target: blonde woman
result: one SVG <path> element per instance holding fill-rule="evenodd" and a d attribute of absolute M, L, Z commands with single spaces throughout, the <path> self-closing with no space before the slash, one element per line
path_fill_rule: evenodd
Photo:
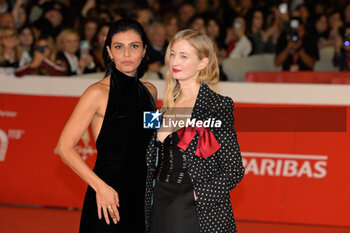
<path fill-rule="evenodd" d="M 169 45 L 166 54 L 165 63 L 167 72 L 166 76 L 167 86 L 162 113 L 163 122 L 159 130 L 153 136 L 146 151 L 148 170 L 146 189 L 146 222 L 147 232 L 158 233 L 198 233 L 211 232 L 230 233 L 236 232 L 236 228 L 231 205 L 229 192 L 242 180 L 244 172 L 235 130 L 233 128 L 233 102 L 231 98 L 222 96 L 214 92 L 209 86 L 213 86 L 219 79 L 219 71 L 217 59 L 210 39 L 204 34 L 195 30 L 187 29 L 177 33 Z"/>
<path fill-rule="evenodd" d="M 67 75 L 68 70 L 64 64 L 60 61 L 56 61 L 56 47 L 53 39 L 49 36 L 42 35 L 38 40 L 35 45 L 35 49 L 33 59 L 29 64 L 24 65 L 20 67 L 16 70 L 15 74 L 20 77 L 24 75 L 36 75 L 59 76 L 63 76 Z"/>
<path fill-rule="evenodd" d="M 73 75 L 77 75 L 87 73 L 92 73 L 96 72 L 96 66 L 92 56 L 88 53 L 79 53 L 79 36 L 78 32 L 72 29 L 65 29 L 58 35 L 57 40 L 57 45 L 59 52 L 57 56 L 58 60 L 62 61 L 66 66 L 69 76 Z"/>
<path fill-rule="evenodd" d="M 27 63 L 30 62 L 31 59 L 29 55 L 23 51 L 20 45 L 19 40 L 17 34 L 17 30 L 12 28 L 1 28 L 0 31 L 0 67 L 17 67 Z"/>

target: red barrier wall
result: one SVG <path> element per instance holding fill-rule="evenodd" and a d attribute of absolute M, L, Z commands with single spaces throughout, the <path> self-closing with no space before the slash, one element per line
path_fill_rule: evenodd
<path fill-rule="evenodd" d="M 330 131 L 324 132 L 309 131 L 293 132 L 289 131 L 277 132 L 268 132 L 240 131 L 245 124 L 254 121 L 254 115 L 250 119 L 239 114 L 239 109 L 245 107 L 276 107 L 277 105 L 261 104 L 235 103 L 235 115 L 238 132 L 238 138 L 241 148 L 246 174 L 243 180 L 232 193 L 232 202 L 235 214 L 238 219 L 317 224 L 350 226 L 350 187 L 349 183 L 350 175 L 348 167 L 350 163 L 350 152 L 349 115 L 350 107 L 344 106 L 346 110 L 346 130 L 335 132 Z M 63 127 L 77 102 L 78 97 L 56 97 L 25 95 L 0 94 L 0 202 L 56 206 L 66 206 L 81 207 L 86 186 L 83 181 L 68 168 L 54 152 L 58 138 Z M 94 162 L 96 153 L 91 130 L 79 143 L 77 149 L 91 167 Z M 280 104 L 279 107 L 301 107 Z"/>
<path fill-rule="evenodd" d="M 247 82 L 269 82 L 290 83 L 316 83 L 339 84 L 350 84 L 350 72 L 321 72 L 307 71 L 293 72 L 286 71 L 282 72 L 250 72 L 246 73 L 245 80 Z"/>
<path fill-rule="evenodd" d="M 350 176 L 349 168 L 350 160 L 350 149 L 349 145 L 350 137 L 349 117 L 350 107 L 346 107 L 345 124 L 346 130 L 335 132 L 330 130 L 321 132 L 313 131 L 287 132 L 238 132 L 238 140 L 241 148 L 245 170 L 245 176 L 237 189 L 233 191 L 231 201 L 240 219 L 280 222 L 339 225 L 350 226 L 350 186 L 349 182 Z M 252 106 L 269 107 L 277 105 L 236 104 L 236 108 Z M 239 114 L 237 114 L 236 121 L 238 129 L 240 123 Z M 330 116 L 329 121 L 336 120 Z M 296 107 L 290 105 L 284 107 Z M 296 118 L 295 122 L 301 119 Z"/>

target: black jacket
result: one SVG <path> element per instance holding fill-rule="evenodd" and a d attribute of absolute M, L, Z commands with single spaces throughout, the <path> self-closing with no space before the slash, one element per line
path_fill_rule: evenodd
<path fill-rule="evenodd" d="M 335 52 L 332 61 L 334 66 L 339 68 L 340 71 L 346 71 L 350 70 L 350 67 L 348 66 L 347 59 L 347 53 L 343 47 L 340 52 L 340 53 Z"/>
<path fill-rule="evenodd" d="M 67 74 L 68 76 L 77 75 L 77 72 L 73 72 L 71 68 L 70 64 L 67 58 L 63 52 L 59 52 L 56 59 L 58 62 L 58 60 L 64 64 L 68 71 Z M 96 72 L 96 64 L 94 69 L 90 69 L 87 67 L 84 69 L 83 74 L 91 73 L 95 73 Z M 80 58 L 80 54 L 78 53 L 75 53 L 79 61 Z"/>
<path fill-rule="evenodd" d="M 198 138 L 198 133 L 193 139 L 185 152 L 186 156 L 188 171 L 197 197 L 196 208 L 201 233 L 212 233 L 216 232 L 223 233 L 232 233 L 236 232 L 236 227 L 229 195 L 231 190 L 240 182 L 243 177 L 244 173 L 240 151 L 235 130 L 233 128 L 234 119 L 233 116 L 233 102 L 231 98 L 222 96 L 213 91 L 205 84 L 201 84 L 194 108 L 190 119 L 203 120 L 213 118 L 221 120 L 222 124 L 220 128 L 210 127 L 221 148 L 209 157 L 205 159 L 199 157 L 195 155 Z M 153 196 L 153 185 L 157 152 L 155 145 L 157 132 L 155 132 L 149 144 L 146 155 L 148 170 L 146 188 L 145 206 L 146 220 L 146 233 L 150 232 L 152 196 Z"/>

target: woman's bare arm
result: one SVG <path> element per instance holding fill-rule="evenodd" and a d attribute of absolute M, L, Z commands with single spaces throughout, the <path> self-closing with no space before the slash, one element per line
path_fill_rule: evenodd
<path fill-rule="evenodd" d="M 103 103 L 108 98 L 105 98 L 106 92 L 103 88 L 107 88 L 95 83 L 87 89 L 82 95 L 71 116 L 64 128 L 59 139 L 56 149 L 62 160 L 86 182 L 90 186 L 96 191 L 99 218 L 101 218 L 101 207 L 106 221 L 109 225 L 109 220 L 106 207 L 112 206 L 119 220 L 118 212 L 115 206 L 119 206 L 119 201 L 116 192 L 94 173 L 88 165 L 84 161 L 74 148 L 88 127 Z M 114 222 L 116 223 L 116 218 Z"/>
<path fill-rule="evenodd" d="M 93 171 L 89 168 L 81 157 L 74 148 L 90 124 L 93 118 L 97 111 L 100 102 L 103 96 L 102 91 L 96 86 L 90 86 L 82 95 L 71 116 L 65 126 L 62 132 L 60 137 L 56 148 L 58 153 L 63 161 L 69 166 L 90 186 L 95 190 L 96 190 L 103 181 L 96 176 Z"/>

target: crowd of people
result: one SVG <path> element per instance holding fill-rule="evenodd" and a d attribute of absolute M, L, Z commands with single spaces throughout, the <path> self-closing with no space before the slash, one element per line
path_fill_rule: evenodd
<path fill-rule="evenodd" d="M 0 0 L 0 67 L 14 67 L 16 76 L 31 74 L 65 76 L 105 71 L 102 56 L 102 50 L 110 23 L 122 18 L 134 18 L 143 25 L 148 35 L 147 59 L 148 69 L 158 74 L 159 79 L 163 79 L 161 70 L 164 65 L 164 58 L 167 44 L 180 29 L 191 28 L 205 33 L 211 38 L 220 64 L 227 58 L 242 58 L 257 54 L 268 53 L 275 54 L 275 65 L 285 70 L 295 71 L 302 70 L 313 70 L 316 62 L 319 58 L 319 50 L 329 46 L 334 48 L 333 66 L 343 72 L 350 69 L 350 4 L 345 1 L 327 0 L 312 1 L 308 0 L 273 1 L 253 0 L 175 0 L 171 1 L 159 0 L 129 1 L 113 0 Z M 227 80 L 226 76 L 222 71 L 220 80 Z"/>

